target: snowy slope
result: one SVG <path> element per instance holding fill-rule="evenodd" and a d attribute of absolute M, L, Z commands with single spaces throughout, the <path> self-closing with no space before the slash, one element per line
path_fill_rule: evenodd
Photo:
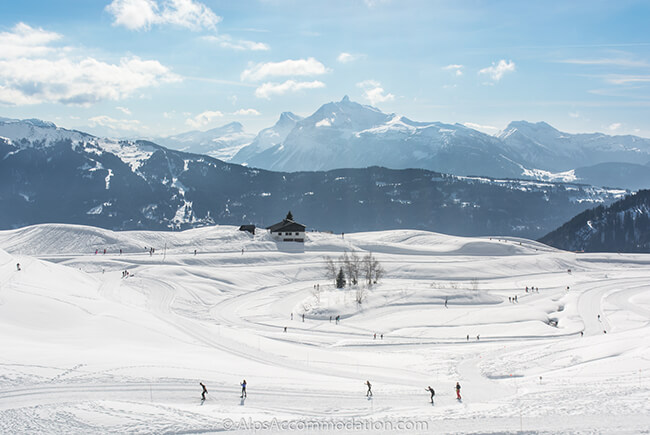
<path fill-rule="evenodd" d="M 420 231 L 392 231 L 338 235 L 310 232 L 304 245 L 272 242 L 264 232 L 253 236 L 226 225 L 179 232 L 114 232 L 81 226 L 41 225 L 0 233 L 0 421 L 1 433 L 213 433 L 245 424 L 303 424 L 303 433 L 306 424 L 341 424 L 336 433 L 359 432 L 344 424 L 370 424 L 369 433 L 397 433 L 387 424 L 421 424 L 398 433 L 508 433 L 518 431 L 538 433 L 640 433 L 650 425 L 650 311 L 648 255 L 588 254 L 576 255 L 523 239 L 452 237 Z M 361 307 L 354 301 L 356 289 L 336 290 L 323 276 L 323 255 L 338 257 L 345 250 L 364 255 L 370 250 L 387 270 L 384 278 L 369 290 Z M 248 381 L 248 398 L 240 399 L 239 382 Z M 463 403 L 455 401 L 454 384 L 462 384 Z M 208 400 L 201 402 L 199 381 L 208 385 Z M 374 398 L 366 399 L 364 381 L 373 383 Z M 436 390 L 435 405 L 429 404 L 428 384 Z M 342 315 L 341 324 L 329 321 L 330 316 Z M 255 425 L 239 432 L 254 432 Z M 144 247 L 157 249 L 151 256 Z M 540 293 L 524 290 L 536 286 Z"/>

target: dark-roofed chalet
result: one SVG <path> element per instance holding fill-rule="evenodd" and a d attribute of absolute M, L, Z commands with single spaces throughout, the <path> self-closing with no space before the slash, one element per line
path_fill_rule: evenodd
<path fill-rule="evenodd" d="M 304 242 L 306 226 L 292 220 L 284 219 L 283 221 L 268 227 L 272 237 L 276 240 L 281 241 L 289 241 Z"/>

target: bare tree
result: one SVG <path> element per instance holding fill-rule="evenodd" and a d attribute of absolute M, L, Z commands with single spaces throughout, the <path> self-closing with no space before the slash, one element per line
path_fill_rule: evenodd
<path fill-rule="evenodd" d="M 377 283 L 381 277 L 383 277 L 385 272 L 378 260 L 374 257 L 373 257 L 372 253 L 368 253 L 363 259 L 361 263 L 361 270 L 364 276 L 366 282 L 370 287 L 373 283 Z"/>
<path fill-rule="evenodd" d="M 367 294 L 367 289 L 361 286 L 356 289 L 355 296 L 355 300 L 359 306 L 360 305 L 361 305 L 366 298 Z"/>
<path fill-rule="evenodd" d="M 350 286 L 358 284 L 358 280 L 360 268 L 361 260 L 352 250 L 349 256 L 346 250 L 341 258 L 348 280 L 348 283 Z"/>
<path fill-rule="evenodd" d="M 317 284 L 315 284 L 312 291 L 312 294 L 315 298 L 317 304 L 320 305 L 321 297 L 321 293 L 320 286 Z"/>
<path fill-rule="evenodd" d="M 384 276 L 385 272 L 385 270 L 377 260 L 375 260 L 374 269 L 374 281 L 373 281 L 375 284 Z"/>
<path fill-rule="evenodd" d="M 338 269 L 334 262 L 334 261 L 331 257 L 327 256 L 324 257 L 325 265 L 325 275 L 326 279 L 331 280 L 336 284 L 336 281 L 338 273 Z"/>

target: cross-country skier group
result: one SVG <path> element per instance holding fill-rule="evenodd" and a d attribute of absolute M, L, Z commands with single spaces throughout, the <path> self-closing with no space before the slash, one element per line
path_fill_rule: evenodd
<path fill-rule="evenodd" d="M 241 389 L 241 394 L 240 398 L 247 398 L 247 390 L 246 392 L 247 383 L 245 379 L 240 383 Z M 364 384 L 367 388 L 366 397 L 370 398 L 373 397 L 372 389 L 372 385 L 368 379 Z M 208 392 L 206 386 L 201 382 L 199 382 L 200 386 L 202 387 L 201 400 L 204 401 L 206 400 L 206 395 Z M 434 389 L 430 385 L 424 390 L 430 393 L 430 399 L 432 404 L 434 403 L 434 399 L 435 393 Z M 461 401 L 461 395 L 460 393 L 461 387 L 458 381 L 455 387 L 458 402 Z"/>

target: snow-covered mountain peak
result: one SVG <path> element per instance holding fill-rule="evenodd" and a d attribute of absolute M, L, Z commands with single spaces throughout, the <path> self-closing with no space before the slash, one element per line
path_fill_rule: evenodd
<path fill-rule="evenodd" d="M 545 138 L 543 137 L 554 138 L 561 137 L 562 133 L 544 121 L 533 123 L 521 120 L 523 121 L 513 121 L 503 130 L 497 134 L 498 138 L 503 140 L 517 133 L 528 137 Z"/>
<path fill-rule="evenodd" d="M 53 123 L 36 119 L 17 120 L 9 119 L 0 121 L 0 136 L 8 138 L 15 144 L 27 143 L 31 146 L 37 145 L 44 146 L 48 146 L 62 140 L 69 140 L 73 142 L 77 142 L 94 138 L 94 136 L 74 130 L 69 130 L 58 127 Z"/>
<path fill-rule="evenodd" d="M 287 124 L 295 125 L 295 123 L 303 119 L 304 118 L 291 112 L 282 112 L 279 119 L 278 120 L 275 125 L 275 127 L 276 127 Z"/>
<path fill-rule="evenodd" d="M 346 96 L 339 102 L 333 102 L 327 103 L 322 106 L 312 115 L 299 123 L 301 127 L 321 127 L 325 126 L 357 131 L 368 129 L 386 122 L 393 118 L 395 114 L 385 114 L 378 109 L 374 107 L 353 102 Z"/>

